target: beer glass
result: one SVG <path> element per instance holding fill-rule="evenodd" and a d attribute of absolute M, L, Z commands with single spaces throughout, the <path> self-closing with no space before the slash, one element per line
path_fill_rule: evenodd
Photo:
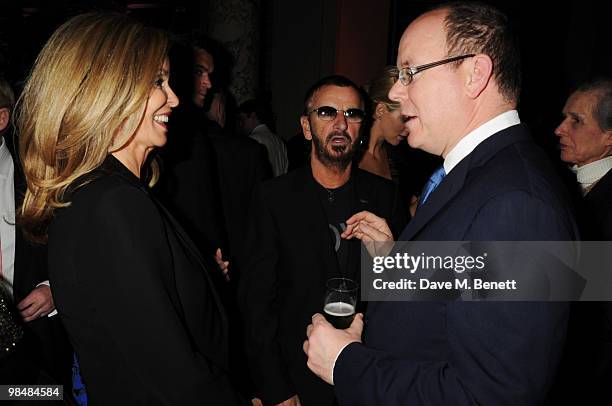
<path fill-rule="evenodd" d="M 332 278 L 327 281 L 326 286 L 326 291 L 324 303 L 324 316 L 336 329 L 344 329 L 348 328 L 354 319 L 357 302 L 358 283 L 348 278 Z"/>

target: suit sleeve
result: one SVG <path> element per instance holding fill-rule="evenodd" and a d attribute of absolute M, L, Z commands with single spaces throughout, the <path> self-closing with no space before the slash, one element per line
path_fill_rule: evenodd
<path fill-rule="evenodd" d="M 342 405 L 359 405 L 382 404 L 390 406 L 411 404 L 416 406 L 435 405 L 539 405 L 543 403 L 558 363 L 567 323 L 568 307 L 566 303 L 494 302 L 453 302 L 446 305 L 446 337 L 449 353 L 441 355 L 440 361 L 424 361 L 370 348 L 359 343 L 350 344 L 340 354 L 334 368 L 335 391 Z M 477 215 L 464 241 L 506 241 L 523 239 L 538 240 L 570 240 L 571 234 L 561 216 L 552 209 L 522 193 L 501 196 L 486 203 Z"/>
<path fill-rule="evenodd" d="M 149 389 L 156 394 L 162 404 L 188 405 L 200 403 L 208 390 L 214 390 L 215 383 L 219 383 L 211 365 L 204 357 L 194 351 L 184 325 L 170 299 L 163 271 L 173 266 L 169 247 L 165 239 L 164 223 L 152 200 L 143 192 L 132 187 L 121 187 L 105 193 L 91 211 L 88 221 L 83 224 L 84 235 L 79 246 L 76 269 L 87 270 L 82 278 L 99 319 L 111 337 L 110 345 L 115 346 L 124 358 L 126 363 Z"/>
<path fill-rule="evenodd" d="M 279 257 L 276 244 L 277 236 L 276 225 L 263 196 L 262 188 L 258 187 L 254 193 L 250 214 L 251 222 L 248 233 L 245 260 L 243 264 L 243 273 L 239 286 L 239 304 L 244 320 L 246 350 L 256 389 L 266 404 L 275 404 L 290 398 L 296 393 L 289 376 L 287 367 L 281 351 L 279 340 L 279 313 L 277 308 L 278 268 Z"/>

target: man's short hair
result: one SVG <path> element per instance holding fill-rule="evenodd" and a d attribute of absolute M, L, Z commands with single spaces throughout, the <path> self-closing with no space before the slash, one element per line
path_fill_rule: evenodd
<path fill-rule="evenodd" d="M 11 111 L 15 103 L 15 98 L 13 90 L 9 83 L 4 77 L 0 76 L 0 108 L 8 107 Z"/>
<path fill-rule="evenodd" d="M 262 94 L 253 99 L 246 100 L 245 102 L 241 103 L 238 109 L 238 113 L 243 113 L 248 116 L 255 113 L 259 122 L 265 124 L 271 128 L 274 126 L 274 116 L 271 105 L 270 100 L 266 95 Z"/>
<path fill-rule="evenodd" d="M 594 93 L 597 99 L 597 101 L 593 109 L 592 113 L 602 131 L 607 131 L 612 130 L 612 79 L 605 77 L 601 77 L 585 82 L 577 88 L 576 92 L 585 92 Z"/>
<path fill-rule="evenodd" d="M 227 47 L 220 41 L 204 35 L 203 35 L 194 39 L 191 45 L 194 50 L 202 50 L 208 53 L 213 59 L 215 67 L 214 74 L 214 80 L 212 80 L 213 88 L 224 88 L 228 87 L 231 81 L 231 72 L 235 63 L 233 56 Z"/>
<path fill-rule="evenodd" d="M 304 108 L 303 115 L 307 115 L 312 107 L 311 105 L 314 94 L 320 89 L 326 86 L 351 87 L 355 89 L 359 96 L 361 105 L 364 106 L 364 97 L 363 90 L 357 86 L 354 82 L 347 78 L 343 76 L 339 75 L 332 75 L 323 78 L 319 80 L 310 87 L 307 91 L 304 98 Z"/>
<path fill-rule="evenodd" d="M 448 14 L 445 19 L 447 52 L 449 57 L 460 55 L 481 53 L 489 56 L 493 63 L 493 75 L 501 93 L 507 101 L 518 101 L 521 87 L 521 66 L 518 42 L 510 26 L 506 15 L 492 6 L 475 2 L 453 2 L 437 6 L 433 10 L 447 10 Z"/>

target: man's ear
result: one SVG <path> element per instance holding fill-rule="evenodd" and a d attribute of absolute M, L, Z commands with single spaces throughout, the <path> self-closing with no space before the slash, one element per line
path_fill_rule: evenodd
<path fill-rule="evenodd" d="M 605 131 L 604 130 L 605 136 L 605 145 L 608 147 L 612 147 L 612 129 L 609 130 Z"/>
<path fill-rule="evenodd" d="M 312 135 L 310 127 L 310 123 L 307 116 L 303 115 L 302 115 L 300 119 L 300 121 L 305 139 L 310 140 L 312 140 Z"/>
<path fill-rule="evenodd" d="M 6 107 L 2 107 L 4 108 L 0 108 L 0 132 L 4 131 L 8 126 L 10 121 L 10 112 L 8 108 Z"/>
<path fill-rule="evenodd" d="M 469 63 L 465 64 L 468 69 L 466 76 L 466 90 L 469 97 L 473 99 L 477 98 L 486 88 L 492 76 L 493 70 L 493 63 L 490 57 L 484 54 L 476 54 Z"/>

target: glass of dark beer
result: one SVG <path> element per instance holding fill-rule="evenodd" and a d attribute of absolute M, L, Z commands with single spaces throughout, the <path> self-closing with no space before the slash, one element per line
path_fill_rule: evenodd
<path fill-rule="evenodd" d="M 324 316 L 336 329 L 345 329 L 349 327 L 354 319 L 357 300 L 358 286 L 357 282 L 347 278 L 332 278 L 327 281 L 326 288 L 327 288 L 324 303 Z"/>

